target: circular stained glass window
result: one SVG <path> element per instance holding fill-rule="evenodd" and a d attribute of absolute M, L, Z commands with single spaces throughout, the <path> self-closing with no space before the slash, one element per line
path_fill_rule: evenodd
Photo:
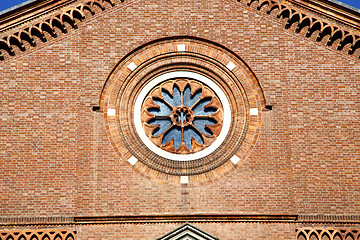
<path fill-rule="evenodd" d="M 183 78 L 182 79 L 170 80 L 164 82 L 154 88 L 147 96 L 143 104 L 141 112 L 141 119 L 143 128 L 147 136 L 155 145 L 168 152 L 182 154 L 187 154 L 200 151 L 212 144 L 221 131 L 223 119 L 223 110 L 221 102 L 213 91 L 199 81 Z"/>
<path fill-rule="evenodd" d="M 225 95 L 221 89 L 212 81 L 208 78 L 197 73 L 184 71 L 177 71 L 161 75 L 154 79 L 143 89 L 136 102 L 135 109 L 135 120 L 135 124 L 140 137 L 149 148 L 161 156 L 174 160 L 191 160 L 203 157 L 213 152 L 221 143 L 224 139 L 229 128 L 230 122 L 230 107 Z"/>

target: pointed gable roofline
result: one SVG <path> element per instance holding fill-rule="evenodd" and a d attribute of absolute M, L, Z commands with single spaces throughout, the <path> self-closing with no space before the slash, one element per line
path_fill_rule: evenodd
<path fill-rule="evenodd" d="M 300 33 L 302 29 L 307 28 L 305 35 L 308 38 L 317 32 L 316 41 L 319 42 L 328 37 L 326 44 L 327 46 L 331 46 L 337 43 L 336 49 L 340 51 L 344 49 L 346 45 L 350 44 L 347 53 L 350 55 L 354 55 L 355 51 L 360 48 L 360 34 L 355 30 L 360 30 L 360 13 L 349 8 L 343 7 L 335 3 L 324 0 L 287 0 L 292 3 L 292 5 L 285 3 L 280 0 L 236 0 L 239 2 L 246 2 L 248 6 L 256 5 L 257 10 L 262 10 L 266 9 L 267 14 L 277 11 L 276 17 L 280 19 L 287 19 L 284 28 L 288 29 L 295 25 L 295 33 Z M 306 13 L 292 6 L 293 4 L 303 8 L 309 12 L 313 12 L 314 14 Z M 329 19 L 334 20 L 334 23 L 331 22 L 324 19 Z"/>
<path fill-rule="evenodd" d="M 216 238 L 191 225 L 187 223 L 182 226 L 174 230 L 162 237 L 155 240 L 185 240 L 189 239 L 204 240 L 218 240 L 218 238 Z"/>
<path fill-rule="evenodd" d="M 5 60 L 2 54 L 3 50 L 7 51 L 10 56 L 15 56 L 14 46 L 18 47 L 21 51 L 26 51 L 24 41 L 28 42 L 33 47 L 37 46 L 35 39 L 39 39 L 43 42 L 48 42 L 44 32 L 47 32 L 51 37 L 55 38 L 57 37 L 56 28 L 60 30 L 63 34 L 68 32 L 65 23 L 69 23 L 72 28 L 77 29 L 77 21 L 83 21 L 85 18 L 85 11 L 87 11 L 94 15 L 97 9 L 105 10 L 106 2 L 111 6 L 115 6 L 113 0 L 86 0 L 76 5 L 68 6 L 74 3 L 78 2 L 78 0 L 62 0 L 58 1 L 50 0 L 39 0 L 9 11 L 4 11 L 5 13 L 0 16 L 0 60 Z"/>

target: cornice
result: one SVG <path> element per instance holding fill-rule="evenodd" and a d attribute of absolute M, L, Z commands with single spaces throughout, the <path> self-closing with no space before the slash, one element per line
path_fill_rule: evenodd
<path fill-rule="evenodd" d="M 36 1 L 21 7 L 12 10 L 1 15 L 0 16 L 0 33 L 10 30 L 40 18 L 48 14 L 54 13 L 55 11 L 62 10 L 60 9 L 76 2 L 78 2 L 81 0 L 62 0 L 58 1 L 48 0 L 39 0 L 41 1 Z"/>
<path fill-rule="evenodd" d="M 353 29 L 358 33 L 360 33 L 360 9 L 359 12 L 352 9 L 344 7 L 333 2 L 326 0 L 284 0 L 288 3 L 293 6 L 302 8 L 308 10 L 326 18 L 333 20 L 340 24 L 345 25 Z"/>
<path fill-rule="evenodd" d="M 255 5 L 257 10 L 265 10 L 268 15 L 276 11 L 276 17 L 280 19 L 287 19 L 284 28 L 288 29 L 295 25 L 295 33 L 299 33 L 304 29 L 306 29 L 305 37 L 309 38 L 313 35 L 317 34 L 315 39 L 318 43 L 328 37 L 326 44 L 328 46 L 334 45 L 339 52 L 348 49 L 347 54 L 359 57 L 359 53 L 354 54 L 356 50 L 360 48 L 360 35 L 354 29 L 355 27 L 360 28 L 359 23 L 355 24 L 355 22 L 352 24 L 349 23 L 350 19 L 354 19 L 356 17 L 360 20 L 359 16 L 352 16 L 344 17 L 345 10 L 343 9 L 332 8 L 333 11 L 326 12 L 324 7 L 315 11 L 315 9 L 309 5 L 303 4 L 306 0 L 293 0 L 288 0 L 306 9 L 306 11 L 303 11 L 287 3 L 277 0 L 236 0 L 239 2 L 246 2 L 249 7 Z M 306 2 L 318 3 L 322 0 L 307 0 Z M 325 19 L 328 18 L 341 23 L 343 26 Z M 340 12 L 343 14 L 341 19 Z M 312 12 L 316 14 L 310 14 L 309 12 Z M 349 44 L 348 48 L 344 47 Z M 322 16 L 316 16 L 320 14 Z"/>
<path fill-rule="evenodd" d="M 105 10 L 106 2 L 111 6 L 115 6 L 113 0 L 86 0 L 73 6 L 79 0 L 63 0 L 59 1 L 51 0 L 45 0 L 41 1 L 37 1 L 17 10 L 11 11 L 0 16 L 0 60 L 6 60 L 2 54 L 2 50 L 5 50 L 11 56 L 15 55 L 14 45 L 22 51 L 26 51 L 24 41 L 28 42 L 33 47 L 37 46 L 36 39 L 47 43 L 46 31 L 53 38 L 57 38 L 56 28 L 60 30 L 63 34 L 68 32 L 65 23 L 68 23 L 72 28 L 77 29 L 77 21 L 83 21 L 85 18 L 85 12 L 87 11 L 93 15 L 94 15 L 97 9 Z"/>

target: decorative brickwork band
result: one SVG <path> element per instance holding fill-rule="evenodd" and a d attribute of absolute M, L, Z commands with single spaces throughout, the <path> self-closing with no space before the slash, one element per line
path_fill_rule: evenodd
<path fill-rule="evenodd" d="M 300 215 L 298 216 L 298 220 L 299 222 L 308 223 L 350 223 L 360 223 L 360 216 L 358 215 Z"/>
<path fill-rule="evenodd" d="M 0 240 L 75 240 L 76 238 L 76 231 L 64 230 L 17 230 L 7 231 L 2 230 L 1 232 L 0 230 Z"/>
<path fill-rule="evenodd" d="M 67 33 L 68 31 L 65 25 L 66 22 L 71 26 L 76 29 L 77 25 L 76 20 L 81 21 L 85 20 L 85 9 L 93 15 L 95 14 L 95 10 L 98 9 L 105 10 L 105 2 L 109 3 L 111 6 L 115 6 L 112 0 L 87 0 L 82 3 L 77 5 L 60 11 L 56 13 L 49 17 L 45 18 L 30 25 L 25 26 L 17 31 L 10 33 L 6 33 L 6 35 L 0 38 L 0 60 L 4 60 L 1 50 L 5 50 L 10 56 L 14 56 L 15 54 L 14 46 L 18 47 L 22 52 L 26 50 L 24 43 L 24 41 L 28 42 L 31 46 L 35 47 L 36 43 L 35 39 L 37 38 L 44 42 L 48 41 L 45 35 L 46 31 L 51 37 L 55 38 L 57 37 L 56 28 L 60 30 L 63 33 Z"/>
<path fill-rule="evenodd" d="M 360 238 L 360 229 L 345 229 L 325 228 L 300 228 L 302 229 L 297 229 L 297 240 L 359 240 Z"/>
<path fill-rule="evenodd" d="M 343 50 L 346 45 L 350 44 L 350 47 L 348 49 L 348 54 L 353 55 L 356 50 L 360 48 L 360 36 L 357 34 L 336 24 L 330 22 L 307 14 L 296 9 L 278 0 L 238 0 L 240 2 L 244 2 L 246 1 L 248 6 L 252 5 L 253 3 L 257 5 L 257 10 L 267 7 L 267 14 L 269 14 L 276 10 L 277 10 L 277 18 L 287 19 L 285 26 L 286 29 L 290 28 L 292 25 L 297 24 L 295 31 L 296 33 L 300 33 L 302 29 L 307 28 L 306 37 L 310 37 L 318 31 L 316 41 L 321 41 L 327 37 L 328 37 L 327 46 L 330 46 L 337 43 L 337 50 Z"/>

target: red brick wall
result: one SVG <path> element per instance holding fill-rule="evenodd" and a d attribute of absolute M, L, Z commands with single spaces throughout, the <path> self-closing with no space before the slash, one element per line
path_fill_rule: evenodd
<path fill-rule="evenodd" d="M 162 0 L 158 1 L 126 1 L 106 10 L 79 24 L 79 28 L 46 43 L 39 42 L 38 46 L 0 63 L 1 98 L 2 102 L 0 128 L 1 190 L 0 213 L 1 217 L 22 216 L 65 216 L 214 213 L 259 214 L 313 214 L 358 215 L 360 210 L 359 160 L 356 152 L 359 148 L 359 92 L 360 64 L 359 60 L 325 46 L 324 42 L 316 43 L 284 28 L 279 20 L 235 1 Z M 91 111 L 91 106 L 98 104 L 101 90 L 112 69 L 130 51 L 152 40 L 177 35 L 196 36 L 216 42 L 232 50 L 246 62 L 257 77 L 263 89 L 268 105 L 273 105 L 273 110 L 264 112 L 260 139 L 250 157 L 228 175 L 215 182 L 199 186 L 175 187 L 152 182 L 136 173 L 114 152 L 105 132 L 103 114 Z M 290 239 L 281 237 L 284 231 L 294 235 L 289 226 L 276 225 L 272 226 L 237 224 L 223 225 L 218 228 L 206 225 L 198 227 L 222 239 Z M 127 236 L 117 239 L 135 239 L 133 233 L 140 231 L 145 235 L 142 239 L 152 239 L 177 227 L 164 224 L 157 227 L 162 230 L 152 232 L 150 225 L 143 229 L 132 225 L 124 227 Z M 105 229 L 103 237 L 95 236 L 91 231 L 98 231 L 101 226 L 89 226 L 81 228 L 81 235 L 86 239 L 115 239 L 113 226 Z M 264 236 L 258 235 L 278 228 L 280 232 Z M 244 234 L 250 228 L 253 236 Z"/>

